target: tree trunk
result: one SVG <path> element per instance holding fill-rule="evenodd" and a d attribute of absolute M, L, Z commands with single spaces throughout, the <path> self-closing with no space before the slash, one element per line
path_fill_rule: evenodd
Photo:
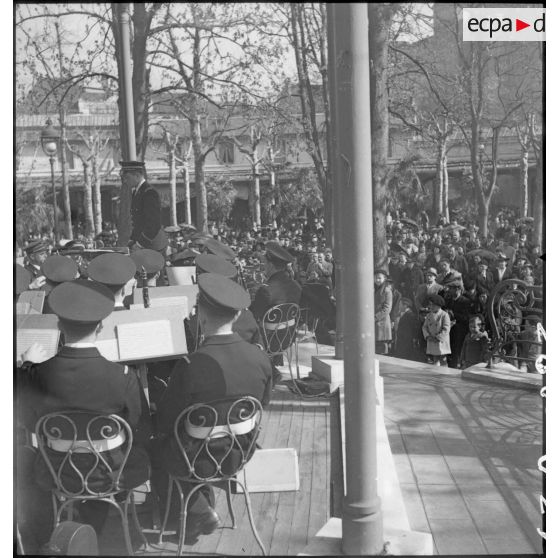
<path fill-rule="evenodd" d="M 486 237 L 488 230 L 488 221 L 490 204 L 490 200 L 484 199 L 480 199 L 482 200 L 478 200 L 478 208 L 479 220 L 480 234 Z"/>
<path fill-rule="evenodd" d="M 170 196 L 170 211 L 171 225 L 176 226 L 177 224 L 177 213 L 176 206 L 177 200 L 176 177 L 176 171 L 175 154 L 173 150 L 168 153 L 169 176 Z"/>
<path fill-rule="evenodd" d="M 444 153 L 444 147 L 442 142 L 439 142 L 437 148 L 436 176 L 434 181 L 432 206 L 433 222 L 437 222 L 440 215 L 443 214 L 443 195 L 444 173 L 443 165 Z"/>
<path fill-rule="evenodd" d="M 544 229 L 544 204 L 543 181 L 543 163 L 542 156 L 540 153 L 537 159 L 535 187 L 536 188 L 533 212 L 534 224 L 533 242 L 541 247 L 541 252 L 543 255 L 546 251 L 546 243 L 543 235 Z"/>
<path fill-rule="evenodd" d="M 254 221 L 257 228 L 261 227 L 261 205 L 260 184 L 259 165 L 255 164 L 253 172 L 254 177 L 253 188 L 253 211 Z"/>
<path fill-rule="evenodd" d="M 190 187 L 190 181 L 189 170 L 187 162 L 185 161 L 183 169 L 183 176 L 185 192 L 185 224 L 191 224 L 191 210 Z"/>
<path fill-rule="evenodd" d="M 520 217 L 527 217 L 529 212 L 529 184 L 528 173 L 529 161 L 528 159 L 529 155 L 528 150 L 522 149 L 520 163 L 519 173 L 520 179 L 521 198 Z"/>
<path fill-rule="evenodd" d="M 442 166 L 442 186 L 443 184 L 442 193 L 442 212 L 448 222 L 449 222 L 449 180 L 447 164 L 447 152 L 444 146 L 444 152 L 443 157 L 441 162 Z"/>
<path fill-rule="evenodd" d="M 85 227 L 85 235 L 88 236 L 92 235 L 94 231 L 94 225 L 93 210 L 92 197 L 91 170 L 89 164 L 83 161 L 84 182 L 83 189 L 84 195 L 84 199 L 83 201 L 84 205 Z"/>
<path fill-rule="evenodd" d="M 102 232 L 102 214 L 101 191 L 101 179 L 98 167 L 97 155 L 95 155 L 91 161 L 91 165 L 93 184 L 93 205 L 94 227 L 96 236 Z"/>
<path fill-rule="evenodd" d="M 62 193 L 64 213 L 64 234 L 66 239 L 72 240 L 73 238 L 72 222 L 71 217 L 71 209 L 69 187 L 67 178 L 66 141 L 67 141 L 66 134 L 65 111 L 60 105 L 59 110 L 59 121 L 61 130 L 60 149 L 61 174 L 62 186 Z"/>
<path fill-rule="evenodd" d="M 387 85 L 388 69 L 388 49 L 389 29 L 394 13 L 394 5 L 369 4 L 369 33 L 371 64 L 372 144 L 372 162 L 374 233 L 374 254 L 375 266 L 384 267 L 387 263 L 386 218 L 387 200 L 387 185 L 389 130 L 388 95 Z"/>
<path fill-rule="evenodd" d="M 200 117 L 196 114 L 192 121 L 191 128 L 192 144 L 193 148 L 195 175 L 196 182 L 197 222 L 196 224 L 199 231 L 204 232 L 208 232 L 208 221 L 207 200 L 205 180 L 205 172 L 204 168 L 205 158 L 202 152 L 202 147 L 201 126 Z"/>

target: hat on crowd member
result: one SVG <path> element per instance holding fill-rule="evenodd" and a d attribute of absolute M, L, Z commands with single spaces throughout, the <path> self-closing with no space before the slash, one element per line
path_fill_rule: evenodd
<path fill-rule="evenodd" d="M 499 255 L 496 259 L 497 262 L 506 262 L 510 259 L 509 258 L 503 255 Z"/>
<path fill-rule="evenodd" d="M 15 290 L 16 296 L 27 290 L 33 278 L 31 272 L 19 264 L 15 264 Z"/>
<path fill-rule="evenodd" d="M 227 310 L 236 311 L 244 309 L 250 305 L 251 301 L 249 293 L 238 284 L 230 279 L 215 273 L 203 273 L 198 277 L 199 301 L 219 310 Z"/>
<path fill-rule="evenodd" d="M 232 280 L 237 274 L 237 270 L 234 265 L 222 257 L 211 254 L 201 254 L 196 257 L 195 262 L 196 265 L 202 273 L 212 273 L 221 275 Z"/>
<path fill-rule="evenodd" d="M 224 258 L 227 260 L 233 260 L 236 256 L 235 252 L 229 247 L 217 240 L 212 238 L 208 238 L 203 244 L 208 251 L 213 254 Z"/>
<path fill-rule="evenodd" d="M 445 301 L 443 297 L 439 295 L 436 294 L 432 294 L 428 296 L 428 301 L 433 303 L 442 308 L 445 306 Z"/>
<path fill-rule="evenodd" d="M 164 228 L 164 232 L 170 234 L 174 234 L 179 233 L 183 230 L 182 229 L 180 226 L 176 225 L 171 225 Z"/>
<path fill-rule="evenodd" d="M 376 268 L 374 271 L 374 275 L 381 274 L 382 274 L 387 278 L 389 278 L 389 276 L 388 272 L 384 269 L 380 268 Z"/>
<path fill-rule="evenodd" d="M 71 249 L 75 251 L 83 251 L 85 250 L 85 246 L 82 241 L 76 240 L 71 240 L 64 245 L 64 250 L 69 250 Z"/>
<path fill-rule="evenodd" d="M 283 265 L 287 263 L 291 263 L 293 261 L 293 257 L 286 249 L 281 246 L 276 242 L 270 241 L 265 244 L 266 254 L 266 258 L 272 263 Z"/>
<path fill-rule="evenodd" d="M 115 287 L 120 286 L 124 286 L 129 280 L 135 276 L 137 269 L 136 265 L 131 257 L 123 254 L 115 253 L 106 253 L 95 258 L 90 262 L 87 270 L 89 278 L 105 285 Z"/>
<path fill-rule="evenodd" d="M 424 275 L 433 275 L 431 276 L 437 277 L 438 273 L 436 269 L 432 267 L 431 267 L 426 270 L 425 269 Z"/>
<path fill-rule="evenodd" d="M 50 281 L 56 283 L 60 283 L 76 279 L 79 274 L 77 262 L 69 257 L 58 255 L 51 255 L 42 263 L 41 270 L 44 276 Z"/>
<path fill-rule="evenodd" d="M 83 324 L 92 324 L 100 322 L 112 312 L 114 307 L 114 297 L 111 291 L 104 285 L 83 279 L 79 279 L 59 284 L 51 291 L 48 300 L 51 311 L 61 319 L 71 322 Z"/>
<path fill-rule="evenodd" d="M 165 264 L 165 258 L 160 252 L 150 249 L 141 249 L 133 252 L 130 256 L 134 263 L 135 263 L 137 272 L 140 272 L 144 267 L 146 274 L 154 274 L 162 270 Z"/>
<path fill-rule="evenodd" d="M 450 258 L 444 257 L 442 257 L 439 262 L 440 264 L 444 262 L 445 262 L 451 265 L 451 263 L 449 259 Z"/>
<path fill-rule="evenodd" d="M 143 233 L 139 241 L 140 245 L 144 248 L 149 249 L 160 251 L 164 249 L 168 244 L 168 239 L 165 231 L 161 228 L 153 239 L 149 239 Z"/>
<path fill-rule="evenodd" d="M 444 281 L 443 284 L 446 287 L 450 287 L 463 288 L 464 286 L 462 278 L 452 278 L 447 281 Z"/>
<path fill-rule="evenodd" d="M 42 253 L 47 252 L 49 248 L 47 244 L 43 241 L 41 239 L 30 242 L 28 246 L 23 249 L 29 255 Z"/>
<path fill-rule="evenodd" d="M 478 266 L 482 265 L 488 267 L 489 265 L 489 263 L 487 259 L 486 258 L 482 258 L 480 262 L 476 265 Z"/>

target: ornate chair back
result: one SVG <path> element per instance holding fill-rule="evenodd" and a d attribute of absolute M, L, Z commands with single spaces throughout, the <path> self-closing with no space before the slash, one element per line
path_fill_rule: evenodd
<path fill-rule="evenodd" d="M 208 483 L 226 480 L 237 475 L 251 458 L 255 450 L 263 412 L 261 404 L 257 399 L 251 396 L 245 396 L 238 398 L 230 398 L 192 405 L 183 411 L 176 419 L 174 429 L 175 440 L 185 463 L 184 475 L 179 478 L 195 483 Z"/>
<path fill-rule="evenodd" d="M 262 321 L 262 325 L 263 337 L 266 351 L 269 356 L 279 355 L 290 349 L 296 340 L 297 333 L 300 316 L 300 307 L 294 303 L 283 303 L 270 308 L 265 314 Z"/>
<path fill-rule="evenodd" d="M 133 438 L 131 428 L 124 419 L 114 414 L 99 414 L 82 411 L 52 412 L 40 418 L 37 423 L 35 432 L 39 450 L 51 475 L 54 486 L 59 493 L 68 498 L 100 498 L 107 497 L 123 489 L 120 485 L 121 477 L 131 449 Z"/>

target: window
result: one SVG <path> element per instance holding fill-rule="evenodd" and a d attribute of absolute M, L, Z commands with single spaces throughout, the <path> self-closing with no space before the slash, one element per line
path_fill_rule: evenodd
<path fill-rule="evenodd" d="M 221 163 L 226 164 L 234 164 L 234 143 L 229 140 L 222 140 L 218 145 L 218 158 Z"/>

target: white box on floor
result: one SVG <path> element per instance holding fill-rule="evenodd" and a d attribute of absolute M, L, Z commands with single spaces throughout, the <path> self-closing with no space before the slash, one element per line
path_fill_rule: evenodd
<path fill-rule="evenodd" d="M 292 448 L 274 448 L 272 449 L 257 449 L 253 456 L 244 469 L 240 479 L 246 486 L 250 493 L 263 492 L 297 491 L 300 485 L 298 459 L 296 450 Z"/>

